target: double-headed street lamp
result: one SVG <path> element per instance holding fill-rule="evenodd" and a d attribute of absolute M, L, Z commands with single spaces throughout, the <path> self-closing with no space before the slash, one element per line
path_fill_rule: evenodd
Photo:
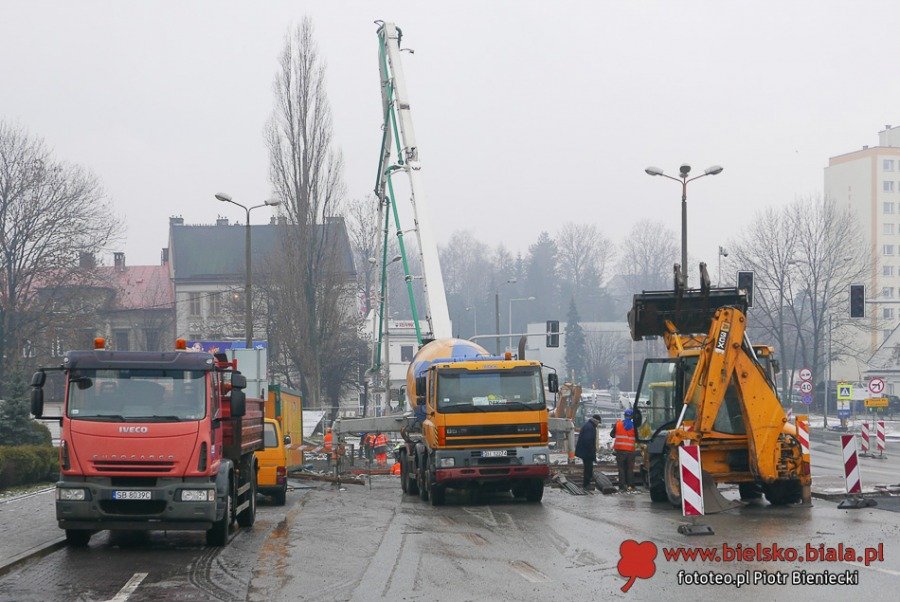
<path fill-rule="evenodd" d="M 498 356 L 501 354 L 500 321 L 499 289 L 502 284 L 495 289 L 495 318 L 496 340 L 496 352 Z M 518 280 L 514 277 L 513 277 L 506 280 L 505 284 L 515 284 Z"/>
<path fill-rule="evenodd" d="M 253 345 L 252 306 L 251 285 L 252 281 L 251 262 L 251 238 L 250 211 L 265 206 L 277 206 L 282 203 L 278 200 L 267 200 L 261 204 L 249 207 L 235 201 L 226 193 L 216 193 L 215 198 L 220 201 L 233 204 L 245 210 L 246 217 L 245 236 L 245 323 L 246 349 L 252 349 Z"/>
<path fill-rule="evenodd" d="M 513 302 L 524 301 L 534 301 L 536 298 L 533 296 L 525 298 L 511 298 L 509 301 L 508 326 L 508 333 L 512 335 L 512 306 Z M 512 348 L 513 341 L 510 335 L 508 345 Z"/>
<path fill-rule="evenodd" d="M 682 286 L 686 289 L 688 280 L 687 259 L 687 206 L 686 202 L 687 196 L 687 184 L 692 181 L 708 175 L 717 175 L 724 170 L 721 166 L 715 165 L 710 167 L 701 175 L 689 179 L 689 174 L 691 170 L 691 166 L 687 164 L 680 165 L 680 176 L 677 178 L 665 174 L 662 169 L 655 167 L 648 167 L 644 170 L 648 175 L 655 176 L 661 176 L 680 183 L 682 187 L 682 263 L 681 267 L 682 281 Z"/>

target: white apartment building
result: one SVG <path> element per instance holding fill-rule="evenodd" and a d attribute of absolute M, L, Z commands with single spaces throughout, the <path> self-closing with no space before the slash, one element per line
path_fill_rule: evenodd
<path fill-rule="evenodd" d="M 856 212 L 871 251 L 873 262 L 877 267 L 865 284 L 867 301 L 885 301 L 900 300 L 900 128 L 887 125 L 879 134 L 878 145 L 831 157 L 824 171 L 824 194 L 841 204 L 848 205 Z M 900 303 L 866 303 L 866 319 L 873 324 L 873 330 L 865 342 L 869 353 L 854 364 L 835 365 L 835 378 L 857 379 L 860 374 L 881 375 L 888 366 L 875 366 L 867 369 L 873 355 L 881 356 L 880 350 L 899 344 L 897 326 L 900 321 Z M 900 392 L 900 381 L 892 384 L 889 380 L 887 393 Z"/>

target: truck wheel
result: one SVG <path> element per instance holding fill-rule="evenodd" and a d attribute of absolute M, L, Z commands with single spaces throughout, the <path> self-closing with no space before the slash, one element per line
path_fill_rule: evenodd
<path fill-rule="evenodd" d="M 753 482 L 748 482 L 744 483 L 739 483 L 740 500 L 755 500 L 761 498 L 762 494 L 762 488 L 759 483 Z"/>
<path fill-rule="evenodd" d="M 242 527 L 248 528 L 252 527 L 255 521 L 257 492 L 257 474 L 255 462 L 251 461 L 249 464 L 249 472 L 251 476 L 251 481 L 250 486 L 243 499 L 249 501 L 249 506 L 242 511 L 237 517 L 238 524 Z"/>
<path fill-rule="evenodd" d="M 770 504 L 778 506 L 797 503 L 801 502 L 802 492 L 799 480 L 785 480 L 771 483 L 763 484 L 762 488 L 766 498 Z"/>
<path fill-rule="evenodd" d="M 217 547 L 221 547 L 227 544 L 229 538 L 232 519 L 232 499 L 231 490 L 226 497 L 226 506 L 222 519 L 216 521 L 210 529 L 206 531 L 206 542 L 208 546 Z"/>
<path fill-rule="evenodd" d="M 406 454 L 405 450 L 400 450 L 397 461 L 400 463 L 400 471 L 401 489 L 404 495 L 405 494 L 409 493 L 409 484 L 408 479 L 409 479 L 407 463 L 406 462 Z"/>
<path fill-rule="evenodd" d="M 273 494 L 272 496 L 274 504 L 278 506 L 282 506 L 286 504 L 287 487 L 287 483 L 285 483 L 282 488 Z"/>
<path fill-rule="evenodd" d="M 543 479 L 532 479 L 527 486 L 525 496 L 528 502 L 536 503 L 541 502 L 544 491 L 544 483 Z"/>
<path fill-rule="evenodd" d="M 406 474 L 407 492 L 411 495 L 418 495 L 420 491 L 416 476 L 416 472 L 414 468 L 412 468 L 412 461 L 407 454 L 403 465 L 400 469 L 406 468 Z"/>
<path fill-rule="evenodd" d="M 429 495 L 432 506 L 441 506 L 445 504 L 446 489 L 445 486 L 435 483 L 430 483 L 430 490 Z"/>
<path fill-rule="evenodd" d="M 680 471 L 680 463 L 673 457 L 671 453 L 667 453 L 665 457 L 665 468 L 664 472 L 665 476 L 665 489 L 667 498 L 672 505 L 677 507 L 681 507 L 681 487 L 679 469 Z"/>
<path fill-rule="evenodd" d="M 527 492 L 527 485 L 524 483 L 517 483 L 511 487 L 511 492 L 514 497 L 518 498 L 522 498 L 526 496 Z"/>
<path fill-rule="evenodd" d="M 427 456 L 423 456 L 417 471 L 418 476 L 417 481 L 420 499 L 423 501 L 429 501 L 429 489 L 428 476 L 429 470 Z"/>
<path fill-rule="evenodd" d="M 651 502 L 664 502 L 668 501 L 665 482 L 665 458 L 663 454 L 652 454 L 649 458 L 649 469 L 647 472 L 647 483 L 650 494 Z"/>
<path fill-rule="evenodd" d="M 93 532 L 89 530 L 75 529 L 66 529 L 65 532 L 66 544 L 72 547 L 82 548 L 87 546 L 92 536 Z"/>

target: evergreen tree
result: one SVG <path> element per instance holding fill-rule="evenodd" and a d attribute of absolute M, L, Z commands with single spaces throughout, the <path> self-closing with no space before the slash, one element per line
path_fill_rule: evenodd
<path fill-rule="evenodd" d="M 585 378 L 586 354 L 585 334 L 580 324 L 580 319 L 574 298 L 571 298 L 567 316 L 567 321 L 564 333 L 565 343 L 565 360 L 567 373 L 573 382 L 579 382 Z"/>

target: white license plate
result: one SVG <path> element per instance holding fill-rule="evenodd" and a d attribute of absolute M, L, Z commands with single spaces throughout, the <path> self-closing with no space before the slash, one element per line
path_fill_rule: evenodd
<path fill-rule="evenodd" d="M 486 450 L 482 452 L 482 457 L 506 457 L 506 450 Z"/>
<path fill-rule="evenodd" d="M 112 499 L 117 500 L 152 500 L 151 491 L 113 491 L 112 495 Z"/>

